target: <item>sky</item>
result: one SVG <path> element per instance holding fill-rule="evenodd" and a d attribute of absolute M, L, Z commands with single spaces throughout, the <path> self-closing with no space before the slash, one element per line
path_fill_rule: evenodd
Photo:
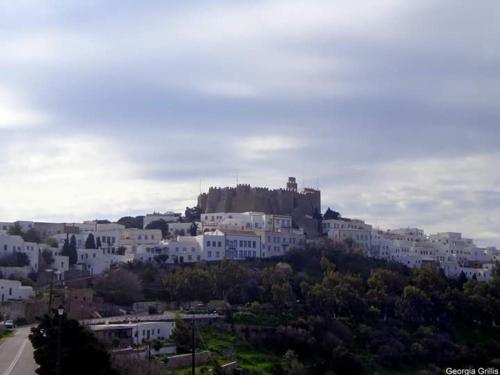
<path fill-rule="evenodd" d="M 180 210 L 195 204 L 197 195 L 211 186 L 233 186 L 237 181 L 255 186 L 283 187 L 288 176 L 296 176 L 300 185 L 321 188 L 323 209 L 330 207 L 349 217 L 360 218 L 380 228 L 419 227 L 429 232 L 459 231 L 483 244 L 500 244 L 500 1 L 487 1 L 313 1 L 113 1 L 20 1 L 0 2 L 0 221 L 18 220 L 71 221 L 142 214 L 153 211 Z"/>

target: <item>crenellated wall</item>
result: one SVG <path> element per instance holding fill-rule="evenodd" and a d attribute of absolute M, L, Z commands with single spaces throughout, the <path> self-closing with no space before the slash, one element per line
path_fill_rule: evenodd
<path fill-rule="evenodd" d="M 264 212 L 270 214 L 284 214 L 291 215 L 295 223 L 299 226 L 304 227 L 310 236 L 314 236 L 317 231 L 317 222 L 307 217 L 321 212 L 321 194 L 319 190 L 309 189 L 304 189 L 304 192 L 299 192 L 283 189 L 271 189 L 263 187 L 252 187 L 246 184 L 241 184 L 234 187 L 210 187 L 208 193 L 201 193 L 198 198 L 198 205 L 202 210 L 203 213 L 224 212 L 245 212 L 249 211 Z"/>

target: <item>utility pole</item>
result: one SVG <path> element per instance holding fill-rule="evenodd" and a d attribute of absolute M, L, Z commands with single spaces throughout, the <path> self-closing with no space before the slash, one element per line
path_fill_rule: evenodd
<path fill-rule="evenodd" d="M 52 269 L 50 270 L 51 274 L 50 284 L 49 295 L 48 312 L 49 316 L 50 315 L 52 303 L 53 295 L 53 282 L 55 270 Z"/>
<path fill-rule="evenodd" d="M 193 313 L 192 324 L 192 375 L 195 375 L 195 316 Z"/>
<path fill-rule="evenodd" d="M 62 344 L 61 346 L 62 338 L 62 323 L 64 311 L 64 308 L 61 304 L 57 310 L 58 314 L 58 321 L 59 325 L 58 330 L 57 353 L 56 370 L 56 375 L 60 375 L 61 373 Z"/>

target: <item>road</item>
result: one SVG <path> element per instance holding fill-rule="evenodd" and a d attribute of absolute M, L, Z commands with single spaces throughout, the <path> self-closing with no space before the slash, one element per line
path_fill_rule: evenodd
<path fill-rule="evenodd" d="M 2 340 L 0 344 L 0 375 L 34 375 L 37 367 L 33 357 L 33 348 L 28 338 L 31 327 L 27 326 L 16 329 L 14 336 Z"/>

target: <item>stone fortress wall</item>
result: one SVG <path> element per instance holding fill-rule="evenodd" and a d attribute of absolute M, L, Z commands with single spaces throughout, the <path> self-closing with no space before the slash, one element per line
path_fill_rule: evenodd
<path fill-rule="evenodd" d="M 240 184 L 235 187 L 211 187 L 208 192 L 200 194 L 198 198 L 198 205 L 203 213 L 224 212 L 246 212 L 250 211 L 259 212 L 263 212 L 269 214 L 282 214 L 291 215 L 295 224 L 304 228 L 310 238 L 318 235 L 318 222 L 311 217 L 321 212 L 321 194 L 319 190 L 306 188 L 299 192 L 294 177 L 290 177 L 286 189 L 272 189 L 260 187 L 252 187 L 246 184 Z"/>

